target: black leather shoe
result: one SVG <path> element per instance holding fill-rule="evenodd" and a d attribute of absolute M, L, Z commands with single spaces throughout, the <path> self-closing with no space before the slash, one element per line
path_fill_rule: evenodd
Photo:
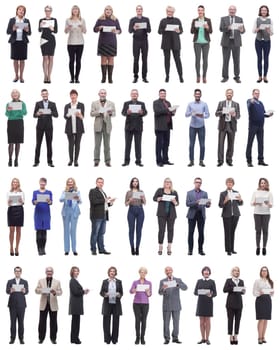
<path fill-rule="evenodd" d="M 165 81 L 166 83 L 169 82 L 169 76 L 166 76 Z"/>
<path fill-rule="evenodd" d="M 169 339 L 165 339 L 164 343 L 165 345 L 169 344 L 170 340 L 169 342 Z"/>
<path fill-rule="evenodd" d="M 138 166 L 143 167 L 144 165 L 140 162 L 139 162 L 134 163 Z"/>
<path fill-rule="evenodd" d="M 260 255 L 260 248 L 256 248 L 256 254 L 257 256 Z"/>
<path fill-rule="evenodd" d="M 184 82 L 183 77 L 180 77 L 179 79 L 180 83 L 183 83 Z"/>
<path fill-rule="evenodd" d="M 71 343 L 76 344 L 81 344 L 82 343 L 79 339 L 77 340 L 71 340 Z"/>
<path fill-rule="evenodd" d="M 57 344 L 56 340 L 55 339 L 51 339 L 52 344 Z"/>
<path fill-rule="evenodd" d="M 38 343 L 41 344 L 43 343 L 43 340 L 41 339 L 39 339 Z"/>
<path fill-rule="evenodd" d="M 95 161 L 94 164 L 95 167 L 99 166 L 99 161 Z"/>
<path fill-rule="evenodd" d="M 69 83 L 72 83 L 70 84 L 74 83 L 74 81 L 72 78 Z"/>
<path fill-rule="evenodd" d="M 224 78 L 220 81 L 223 83 L 227 82 L 228 80 L 228 78 Z"/>
<path fill-rule="evenodd" d="M 65 252 L 65 254 L 64 252 L 65 256 L 69 255 L 69 252 Z"/>
<path fill-rule="evenodd" d="M 198 342 L 196 343 L 198 344 L 202 344 L 206 342 L 204 339 L 202 339 Z"/>
<path fill-rule="evenodd" d="M 77 252 L 73 252 L 73 255 L 76 256 L 79 254 Z"/>
<path fill-rule="evenodd" d="M 48 163 L 49 168 L 50 167 L 54 167 L 54 164 L 52 163 Z"/>
<path fill-rule="evenodd" d="M 14 344 L 15 340 L 16 339 L 10 339 L 9 344 Z"/>
<path fill-rule="evenodd" d="M 192 255 L 193 254 L 192 251 L 188 251 L 188 255 Z"/>
<path fill-rule="evenodd" d="M 233 254 L 237 254 L 237 252 L 235 251 L 230 252 Z"/>
<path fill-rule="evenodd" d="M 97 255 L 97 252 L 96 251 L 92 251 L 91 254 L 93 255 Z"/>
<path fill-rule="evenodd" d="M 268 166 L 268 164 L 263 161 L 259 161 L 258 164 L 259 165 L 264 166 Z"/>
<path fill-rule="evenodd" d="M 189 161 L 191 162 L 188 164 L 188 167 L 190 167 L 194 166 L 194 162 L 193 161 Z"/>
<path fill-rule="evenodd" d="M 16 158 L 14 161 L 14 166 L 17 167 L 18 167 L 18 160 Z"/>
<path fill-rule="evenodd" d="M 162 164 L 167 165 L 173 165 L 175 164 L 169 161 L 166 162 Z"/>
<path fill-rule="evenodd" d="M 248 167 L 253 167 L 253 164 L 251 162 L 247 162 Z"/>
<path fill-rule="evenodd" d="M 133 83 L 137 83 L 138 79 L 138 77 L 134 77 L 133 81 L 131 82 Z"/>
<path fill-rule="evenodd" d="M 226 162 L 228 166 L 233 166 L 233 165 L 231 161 L 228 161 Z"/>
<path fill-rule="evenodd" d="M 205 167 L 205 165 L 203 161 L 201 160 L 199 163 L 199 164 L 201 167 Z"/>
<path fill-rule="evenodd" d="M 206 255 L 204 251 L 199 251 L 199 255 L 203 255 L 202 256 Z"/>
<path fill-rule="evenodd" d="M 69 161 L 68 164 L 68 166 L 72 166 L 73 162 L 74 161 Z"/>
<path fill-rule="evenodd" d="M 138 257 L 139 253 L 139 248 L 137 246 L 135 250 L 135 255 L 137 255 Z"/>
<path fill-rule="evenodd" d="M 75 83 L 79 84 L 81 82 L 77 79 L 76 78 Z"/>
<path fill-rule="evenodd" d="M 136 337 L 135 343 L 137 346 L 140 342 L 140 338 L 138 337 Z"/>
<path fill-rule="evenodd" d="M 77 167 L 79 166 L 77 160 L 75 163 L 74 161 L 74 166 Z"/>
<path fill-rule="evenodd" d="M 183 342 L 179 341 L 179 339 L 173 339 L 172 342 L 175 343 L 180 344 Z"/>
<path fill-rule="evenodd" d="M 128 166 L 130 164 L 128 162 L 124 162 L 122 165 L 124 168 L 124 166 Z"/>
<path fill-rule="evenodd" d="M 227 252 L 227 255 L 230 256 L 231 256 L 232 253 L 231 252 Z"/>
<path fill-rule="evenodd" d="M 36 167 L 40 164 L 35 162 L 33 165 L 33 167 Z"/>
<path fill-rule="evenodd" d="M 110 255 L 111 253 L 105 250 L 103 251 L 99 251 L 99 254 Z"/>
<path fill-rule="evenodd" d="M 144 345 L 146 344 L 144 337 L 141 337 L 141 344 Z"/>
<path fill-rule="evenodd" d="M 218 162 L 217 165 L 217 167 L 219 167 L 223 165 L 223 162 Z"/>
<path fill-rule="evenodd" d="M 135 249 L 133 248 L 131 248 L 131 254 L 134 255 L 135 255 Z"/>
<path fill-rule="evenodd" d="M 106 163 L 105 161 L 105 165 L 108 167 L 111 167 L 111 163 L 108 161 Z"/>
<path fill-rule="evenodd" d="M 209 340 L 207 340 L 204 342 L 208 345 L 210 345 L 211 344 Z"/>
<path fill-rule="evenodd" d="M 157 166 L 162 167 L 163 167 L 163 163 L 157 163 Z"/>
<path fill-rule="evenodd" d="M 239 77 L 235 77 L 232 79 L 234 79 L 236 83 L 241 83 L 241 81 Z"/>
<path fill-rule="evenodd" d="M 267 251 L 266 253 L 266 248 L 262 248 L 262 255 L 266 255 Z"/>
<path fill-rule="evenodd" d="M 19 339 L 19 343 L 22 345 L 25 344 L 25 343 L 23 339 Z"/>
<path fill-rule="evenodd" d="M 145 83 L 149 83 L 150 82 L 146 79 L 148 78 L 144 78 L 141 80 Z"/>

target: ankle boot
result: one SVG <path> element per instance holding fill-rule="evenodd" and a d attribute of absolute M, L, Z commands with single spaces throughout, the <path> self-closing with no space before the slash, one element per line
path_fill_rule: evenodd
<path fill-rule="evenodd" d="M 112 79 L 112 75 L 114 66 L 113 65 L 109 65 L 107 66 L 108 68 L 108 81 L 109 83 L 113 83 Z"/>
<path fill-rule="evenodd" d="M 133 248 L 131 248 L 131 254 L 134 255 L 135 255 L 135 249 Z"/>
<path fill-rule="evenodd" d="M 106 81 L 106 74 L 107 66 L 105 65 L 101 65 L 102 78 L 101 83 L 105 83 Z"/>
<path fill-rule="evenodd" d="M 139 255 L 139 248 L 137 246 L 135 250 L 135 255 Z"/>

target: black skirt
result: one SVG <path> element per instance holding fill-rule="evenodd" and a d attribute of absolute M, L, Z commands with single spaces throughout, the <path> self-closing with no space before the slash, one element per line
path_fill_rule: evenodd
<path fill-rule="evenodd" d="M 23 206 L 21 205 L 17 206 L 12 206 L 8 207 L 7 217 L 8 221 L 8 225 L 9 227 L 13 226 L 18 227 L 22 227 L 24 222 L 24 213 Z"/>
<path fill-rule="evenodd" d="M 114 45 L 104 44 L 105 43 L 98 45 L 98 55 L 101 56 L 112 57 L 117 55 L 117 47 L 113 46 Z"/>
<path fill-rule="evenodd" d="M 15 41 L 15 42 L 11 44 L 11 59 L 16 60 L 26 60 L 27 58 L 27 43 L 25 43 L 22 41 Z"/>
<path fill-rule="evenodd" d="M 255 304 L 256 314 L 256 320 L 271 320 L 272 304 L 271 300 L 271 296 L 267 294 L 264 294 L 256 298 Z"/>
<path fill-rule="evenodd" d="M 42 56 L 54 56 L 55 49 L 56 45 L 56 41 L 54 35 L 51 34 L 47 35 L 45 33 L 44 37 L 43 34 L 40 41 L 45 43 L 41 44 L 41 48 Z"/>
<path fill-rule="evenodd" d="M 8 144 L 24 143 L 24 126 L 23 119 L 18 119 L 20 120 L 8 120 L 7 126 Z"/>

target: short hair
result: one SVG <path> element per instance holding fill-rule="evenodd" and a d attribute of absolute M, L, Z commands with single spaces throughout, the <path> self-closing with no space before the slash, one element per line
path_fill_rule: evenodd
<path fill-rule="evenodd" d="M 159 94 L 161 92 L 165 92 L 166 94 L 166 90 L 162 88 L 159 90 Z"/>
<path fill-rule="evenodd" d="M 198 9 L 200 8 L 204 9 L 206 8 L 202 5 L 200 5 L 199 4 Z"/>
<path fill-rule="evenodd" d="M 234 270 L 238 270 L 239 274 L 240 272 L 240 268 L 237 266 L 236 266 L 231 269 L 231 273 L 232 277 L 233 275 Z"/>
<path fill-rule="evenodd" d="M 71 266 L 70 272 L 70 276 L 73 277 L 74 275 L 74 271 L 76 270 L 80 271 L 80 270 L 77 266 L 73 266 L 72 268 Z"/>
<path fill-rule="evenodd" d="M 17 6 L 16 10 L 16 14 L 17 16 L 17 12 L 21 7 L 24 11 L 24 16 L 26 13 L 26 7 L 24 5 L 21 5 Z"/>
<path fill-rule="evenodd" d="M 211 275 L 211 271 L 210 267 L 206 266 L 204 267 L 203 267 L 201 271 L 202 274 L 202 276 L 205 271 L 209 271 L 209 275 Z"/>
<path fill-rule="evenodd" d="M 198 177 L 195 177 L 194 182 L 197 180 L 200 180 L 202 184 L 202 178 Z"/>
<path fill-rule="evenodd" d="M 230 177 L 226 179 L 226 183 L 229 182 L 233 183 L 234 186 L 235 182 L 233 178 L 231 177 Z"/>
<path fill-rule="evenodd" d="M 48 10 L 52 11 L 52 6 L 48 5 L 46 5 L 44 9 L 45 10 L 50 9 Z"/>
<path fill-rule="evenodd" d="M 143 6 L 142 5 L 138 5 L 137 4 L 136 9 L 139 8 L 141 8 L 143 11 Z"/>
<path fill-rule="evenodd" d="M 194 90 L 194 94 L 198 92 L 201 94 L 202 94 L 202 91 L 201 90 L 197 88 L 197 89 Z"/>
<path fill-rule="evenodd" d="M 256 88 L 252 90 L 252 94 L 254 94 L 256 90 L 257 91 L 261 91 L 257 88 Z"/>
<path fill-rule="evenodd" d="M 130 188 L 132 191 L 133 187 L 132 185 L 135 179 L 136 181 L 137 179 L 138 183 L 137 190 L 139 190 L 140 186 L 139 179 L 135 177 L 133 177 L 130 182 Z"/>
<path fill-rule="evenodd" d="M 74 94 L 78 95 L 78 94 L 77 90 L 73 89 L 70 91 L 70 95 Z"/>
<path fill-rule="evenodd" d="M 96 179 L 96 183 L 99 179 L 100 180 L 104 181 L 105 180 L 101 177 L 99 177 Z"/>
<path fill-rule="evenodd" d="M 22 272 L 22 268 L 18 266 L 14 267 L 14 272 L 16 272 L 16 270 L 20 270 L 20 272 Z"/>
<path fill-rule="evenodd" d="M 267 5 L 262 5 L 261 7 L 260 5 L 258 16 L 261 16 L 261 10 L 262 8 L 266 8 L 267 12 L 267 16 L 266 17 L 270 16 L 269 15 L 269 9 Z"/>
<path fill-rule="evenodd" d="M 39 180 L 39 182 L 42 182 L 47 183 L 47 179 L 43 177 L 42 176 Z"/>
<path fill-rule="evenodd" d="M 166 11 L 169 10 L 173 10 L 171 11 L 175 12 L 175 7 L 169 5 L 169 6 L 166 7 Z"/>
<path fill-rule="evenodd" d="M 131 90 L 131 94 L 133 91 L 137 92 L 138 95 L 139 93 L 138 89 L 134 88 Z"/>
<path fill-rule="evenodd" d="M 45 271 L 47 274 L 48 270 L 51 270 L 53 274 L 54 270 L 53 267 L 49 266 L 45 268 Z"/>
<path fill-rule="evenodd" d="M 138 271 L 140 273 L 142 271 L 144 271 L 147 275 L 148 271 L 146 267 L 140 267 Z"/>
<path fill-rule="evenodd" d="M 19 90 L 15 89 L 14 88 L 11 92 L 11 96 L 14 92 L 17 92 L 20 99 L 20 94 Z"/>
<path fill-rule="evenodd" d="M 47 92 L 49 91 L 45 88 L 44 87 L 41 91 L 41 93 L 46 92 Z"/>
<path fill-rule="evenodd" d="M 113 266 L 110 266 L 107 271 L 108 276 L 109 276 L 110 270 L 114 270 L 115 272 L 115 277 L 117 274 L 117 268 Z"/>

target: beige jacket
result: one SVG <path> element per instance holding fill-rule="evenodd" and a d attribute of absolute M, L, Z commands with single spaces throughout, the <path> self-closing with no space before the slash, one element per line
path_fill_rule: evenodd
<path fill-rule="evenodd" d="M 54 295 L 52 292 L 50 294 L 42 293 L 44 292 L 44 288 L 47 288 L 47 282 L 46 278 L 45 278 L 38 280 L 38 284 L 35 290 L 36 295 L 37 294 L 41 294 L 40 305 L 40 311 L 46 310 L 45 309 L 47 304 L 48 298 L 49 295 L 50 299 L 50 307 L 51 311 L 57 311 L 58 307 L 57 296 L 60 296 L 62 293 L 61 284 L 60 286 L 60 281 L 56 280 L 57 279 L 52 278 L 51 291 L 54 291 Z"/>
<path fill-rule="evenodd" d="M 106 100 L 104 107 L 105 111 L 104 113 L 100 113 L 100 109 L 103 109 L 99 100 L 92 102 L 90 116 L 95 117 L 94 126 L 94 131 L 97 132 L 102 132 L 103 122 L 104 121 L 106 125 L 106 131 L 109 135 L 112 129 L 111 117 L 114 117 L 116 112 L 115 111 L 115 105 L 113 102 Z"/>

